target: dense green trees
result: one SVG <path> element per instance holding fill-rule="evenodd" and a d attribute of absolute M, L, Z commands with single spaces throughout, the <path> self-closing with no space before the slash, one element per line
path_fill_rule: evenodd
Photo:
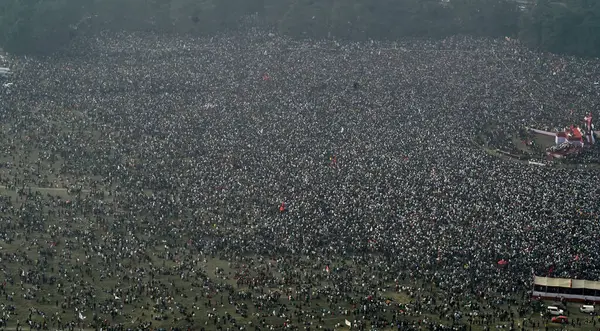
<path fill-rule="evenodd" d="M 227 29 L 236 29 L 243 26 L 242 22 L 252 16 L 257 24 L 297 37 L 327 38 L 332 37 L 358 40 L 373 39 L 395 39 L 405 37 L 441 37 L 456 34 L 497 37 L 507 35 L 519 37 L 531 46 L 555 52 L 563 52 L 583 55 L 600 56 L 600 1 L 594 0 L 538 0 L 532 3 L 527 10 L 520 10 L 516 0 L 265 0 L 5 0 L 0 2 L 0 44 L 10 51 L 24 53 L 40 53 L 51 52 L 67 44 L 72 37 L 78 34 L 93 34 L 103 30 L 152 31 L 200 34 L 208 34 Z"/>
<path fill-rule="evenodd" d="M 68 42 L 73 32 L 73 27 L 81 17 L 81 9 L 85 1 L 77 2 L 65 0 L 24 1 L 16 0 L 4 0 L 0 8 L 0 44 L 10 51 L 39 53 L 55 49 Z"/>
<path fill-rule="evenodd" d="M 563 53 L 570 53 L 579 55 L 600 56 L 600 2 L 596 0 L 567 0 L 563 1 L 545 0 L 538 0 L 531 10 L 523 15 L 520 37 L 526 42 L 531 45 L 554 52 Z"/>

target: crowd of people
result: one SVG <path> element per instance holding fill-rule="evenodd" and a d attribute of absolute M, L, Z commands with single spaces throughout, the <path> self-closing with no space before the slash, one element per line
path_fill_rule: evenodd
<path fill-rule="evenodd" d="M 475 137 L 491 132 L 500 140 L 516 135 L 523 126 L 558 127 L 580 122 L 589 111 L 598 116 L 600 61 L 537 53 L 512 40 L 455 37 L 437 41 L 421 40 L 385 42 L 298 41 L 250 29 L 245 35 L 224 35 L 200 38 L 141 34 L 101 34 L 94 40 L 80 40 L 63 53 L 50 57 L 10 57 L 13 85 L 2 90 L 0 101 L 0 184 L 4 192 L 0 207 L 3 314 L 0 326 L 37 328 L 100 327 L 111 330 L 140 329 L 169 325 L 184 330 L 252 330 L 329 328 L 351 324 L 353 328 L 444 329 L 541 328 L 547 321 L 534 314 L 529 297 L 533 275 L 598 280 L 600 276 L 599 222 L 600 177 L 595 169 L 533 166 L 495 157 L 473 143 Z"/>

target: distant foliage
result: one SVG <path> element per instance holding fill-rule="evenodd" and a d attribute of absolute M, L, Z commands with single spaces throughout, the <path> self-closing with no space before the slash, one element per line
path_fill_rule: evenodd
<path fill-rule="evenodd" d="M 54 0 L 5 0 L 0 2 L 0 30 L 1 36 L 0 43 L 8 52 L 23 53 L 49 53 L 68 42 L 72 36 L 73 31 L 72 27 L 81 17 L 81 7 L 86 1 Z"/>
<path fill-rule="evenodd" d="M 538 0 L 527 10 L 520 10 L 514 0 L 261 0 L 2 0 L 0 4 L 0 43 L 6 50 L 17 53 L 51 53 L 67 44 L 71 38 L 79 34 L 94 34 L 104 30 L 127 31 L 151 31 L 167 33 L 208 34 L 219 31 L 240 29 L 249 16 L 257 17 L 259 23 L 270 29 L 295 37 L 330 38 L 357 40 L 417 37 L 441 38 L 449 35 L 462 34 L 487 37 L 518 36 L 533 47 L 550 51 L 592 56 L 600 56 L 600 1 L 594 0 Z"/>
<path fill-rule="evenodd" d="M 520 37 L 530 45 L 556 53 L 567 53 L 586 56 L 600 56 L 600 1 L 594 0 L 566 0 L 562 1 L 544 0 L 538 0 L 531 10 L 525 13 L 522 18 Z"/>

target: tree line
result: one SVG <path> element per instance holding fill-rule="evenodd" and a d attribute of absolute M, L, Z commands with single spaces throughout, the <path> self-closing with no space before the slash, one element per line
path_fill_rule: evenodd
<path fill-rule="evenodd" d="M 391 40 L 410 37 L 441 38 L 457 34 L 487 37 L 515 36 L 532 47 L 553 52 L 590 56 L 600 56 L 600 0 L 526 0 L 520 2 L 516 0 L 267 0 L 2 0 L 0 4 L 0 43 L 7 51 L 15 53 L 51 53 L 67 45 L 72 38 L 83 35 L 91 36 L 101 31 L 147 31 L 199 35 L 246 28 L 250 24 L 295 37 L 304 38 L 332 38 L 356 40 Z"/>

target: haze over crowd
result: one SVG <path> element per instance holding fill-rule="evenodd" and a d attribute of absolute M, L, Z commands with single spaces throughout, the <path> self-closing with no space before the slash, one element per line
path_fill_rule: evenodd
<path fill-rule="evenodd" d="M 105 30 L 116 32 L 148 32 L 186 34 L 197 36 L 207 36 L 226 31 L 243 31 L 251 24 L 279 34 L 299 38 L 348 40 L 353 41 L 380 40 L 397 40 L 403 38 L 444 38 L 455 35 L 498 38 L 506 36 L 516 38 L 533 49 L 584 56 L 600 56 L 600 5 L 597 1 L 583 0 L 556 1 L 550 0 L 448 0 L 383 0 L 376 2 L 368 0 L 186 0 L 42 0 L 12 0 L 0 2 L 0 45 L 12 53 L 48 54 L 69 46 L 74 38 L 85 36 L 92 38 Z"/>

